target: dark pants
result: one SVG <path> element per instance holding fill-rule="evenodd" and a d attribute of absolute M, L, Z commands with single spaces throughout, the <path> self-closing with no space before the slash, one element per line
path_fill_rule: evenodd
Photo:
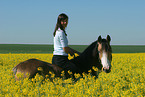
<path fill-rule="evenodd" d="M 68 56 L 54 55 L 53 54 L 52 63 L 53 64 L 58 65 L 59 66 L 65 70 L 69 71 L 67 70 L 69 70 L 74 73 L 80 73 L 80 70 L 76 67 L 77 66 L 68 60 Z"/>

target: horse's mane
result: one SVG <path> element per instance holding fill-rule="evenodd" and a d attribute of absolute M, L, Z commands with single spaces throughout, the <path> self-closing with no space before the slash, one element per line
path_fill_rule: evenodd
<path fill-rule="evenodd" d="M 87 47 L 82 53 L 81 56 L 84 57 L 87 53 L 87 55 L 90 54 L 88 55 L 92 54 L 92 49 L 96 46 L 97 42 L 96 40 L 95 42 L 94 42 Z"/>
<path fill-rule="evenodd" d="M 73 58 L 75 59 L 70 60 L 79 67 L 82 68 L 87 69 L 85 68 L 90 69 L 91 66 L 89 64 L 93 61 L 91 61 L 93 57 L 92 54 L 93 54 L 93 50 L 97 44 L 97 41 L 95 41 L 87 47 L 81 54 L 80 56 Z"/>

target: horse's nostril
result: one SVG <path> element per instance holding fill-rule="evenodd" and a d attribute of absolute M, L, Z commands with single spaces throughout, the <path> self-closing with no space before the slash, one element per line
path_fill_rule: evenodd
<path fill-rule="evenodd" d="M 111 69 L 102 68 L 104 69 L 102 70 L 106 73 L 110 73 L 111 71 Z"/>

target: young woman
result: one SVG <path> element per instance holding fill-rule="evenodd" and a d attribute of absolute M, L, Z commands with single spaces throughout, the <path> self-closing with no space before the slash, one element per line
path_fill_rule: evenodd
<path fill-rule="evenodd" d="M 67 35 L 65 29 L 67 27 L 68 21 L 68 16 L 65 14 L 63 13 L 58 16 L 58 17 L 56 26 L 53 34 L 54 38 L 54 49 L 53 53 L 52 64 L 55 64 L 66 70 L 69 70 L 73 72 L 79 72 L 78 68 L 75 65 L 75 64 L 69 62 L 68 58 L 68 54 L 70 54 L 72 56 L 76 53 L 80 54 L 79 52 L 73 49 L 68 46 L 68 42 Z"/>

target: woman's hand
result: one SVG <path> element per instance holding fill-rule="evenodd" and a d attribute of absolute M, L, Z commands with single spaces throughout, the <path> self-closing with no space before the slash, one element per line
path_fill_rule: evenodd
<path fill-rule="evenodd" d="M 64 49 L 63 47 L 64 51 L 72 56 L 76 55 L 75 54 L 76 52 L 79 56 L 81 53 L 69 47 L 64 47 Z"/>

